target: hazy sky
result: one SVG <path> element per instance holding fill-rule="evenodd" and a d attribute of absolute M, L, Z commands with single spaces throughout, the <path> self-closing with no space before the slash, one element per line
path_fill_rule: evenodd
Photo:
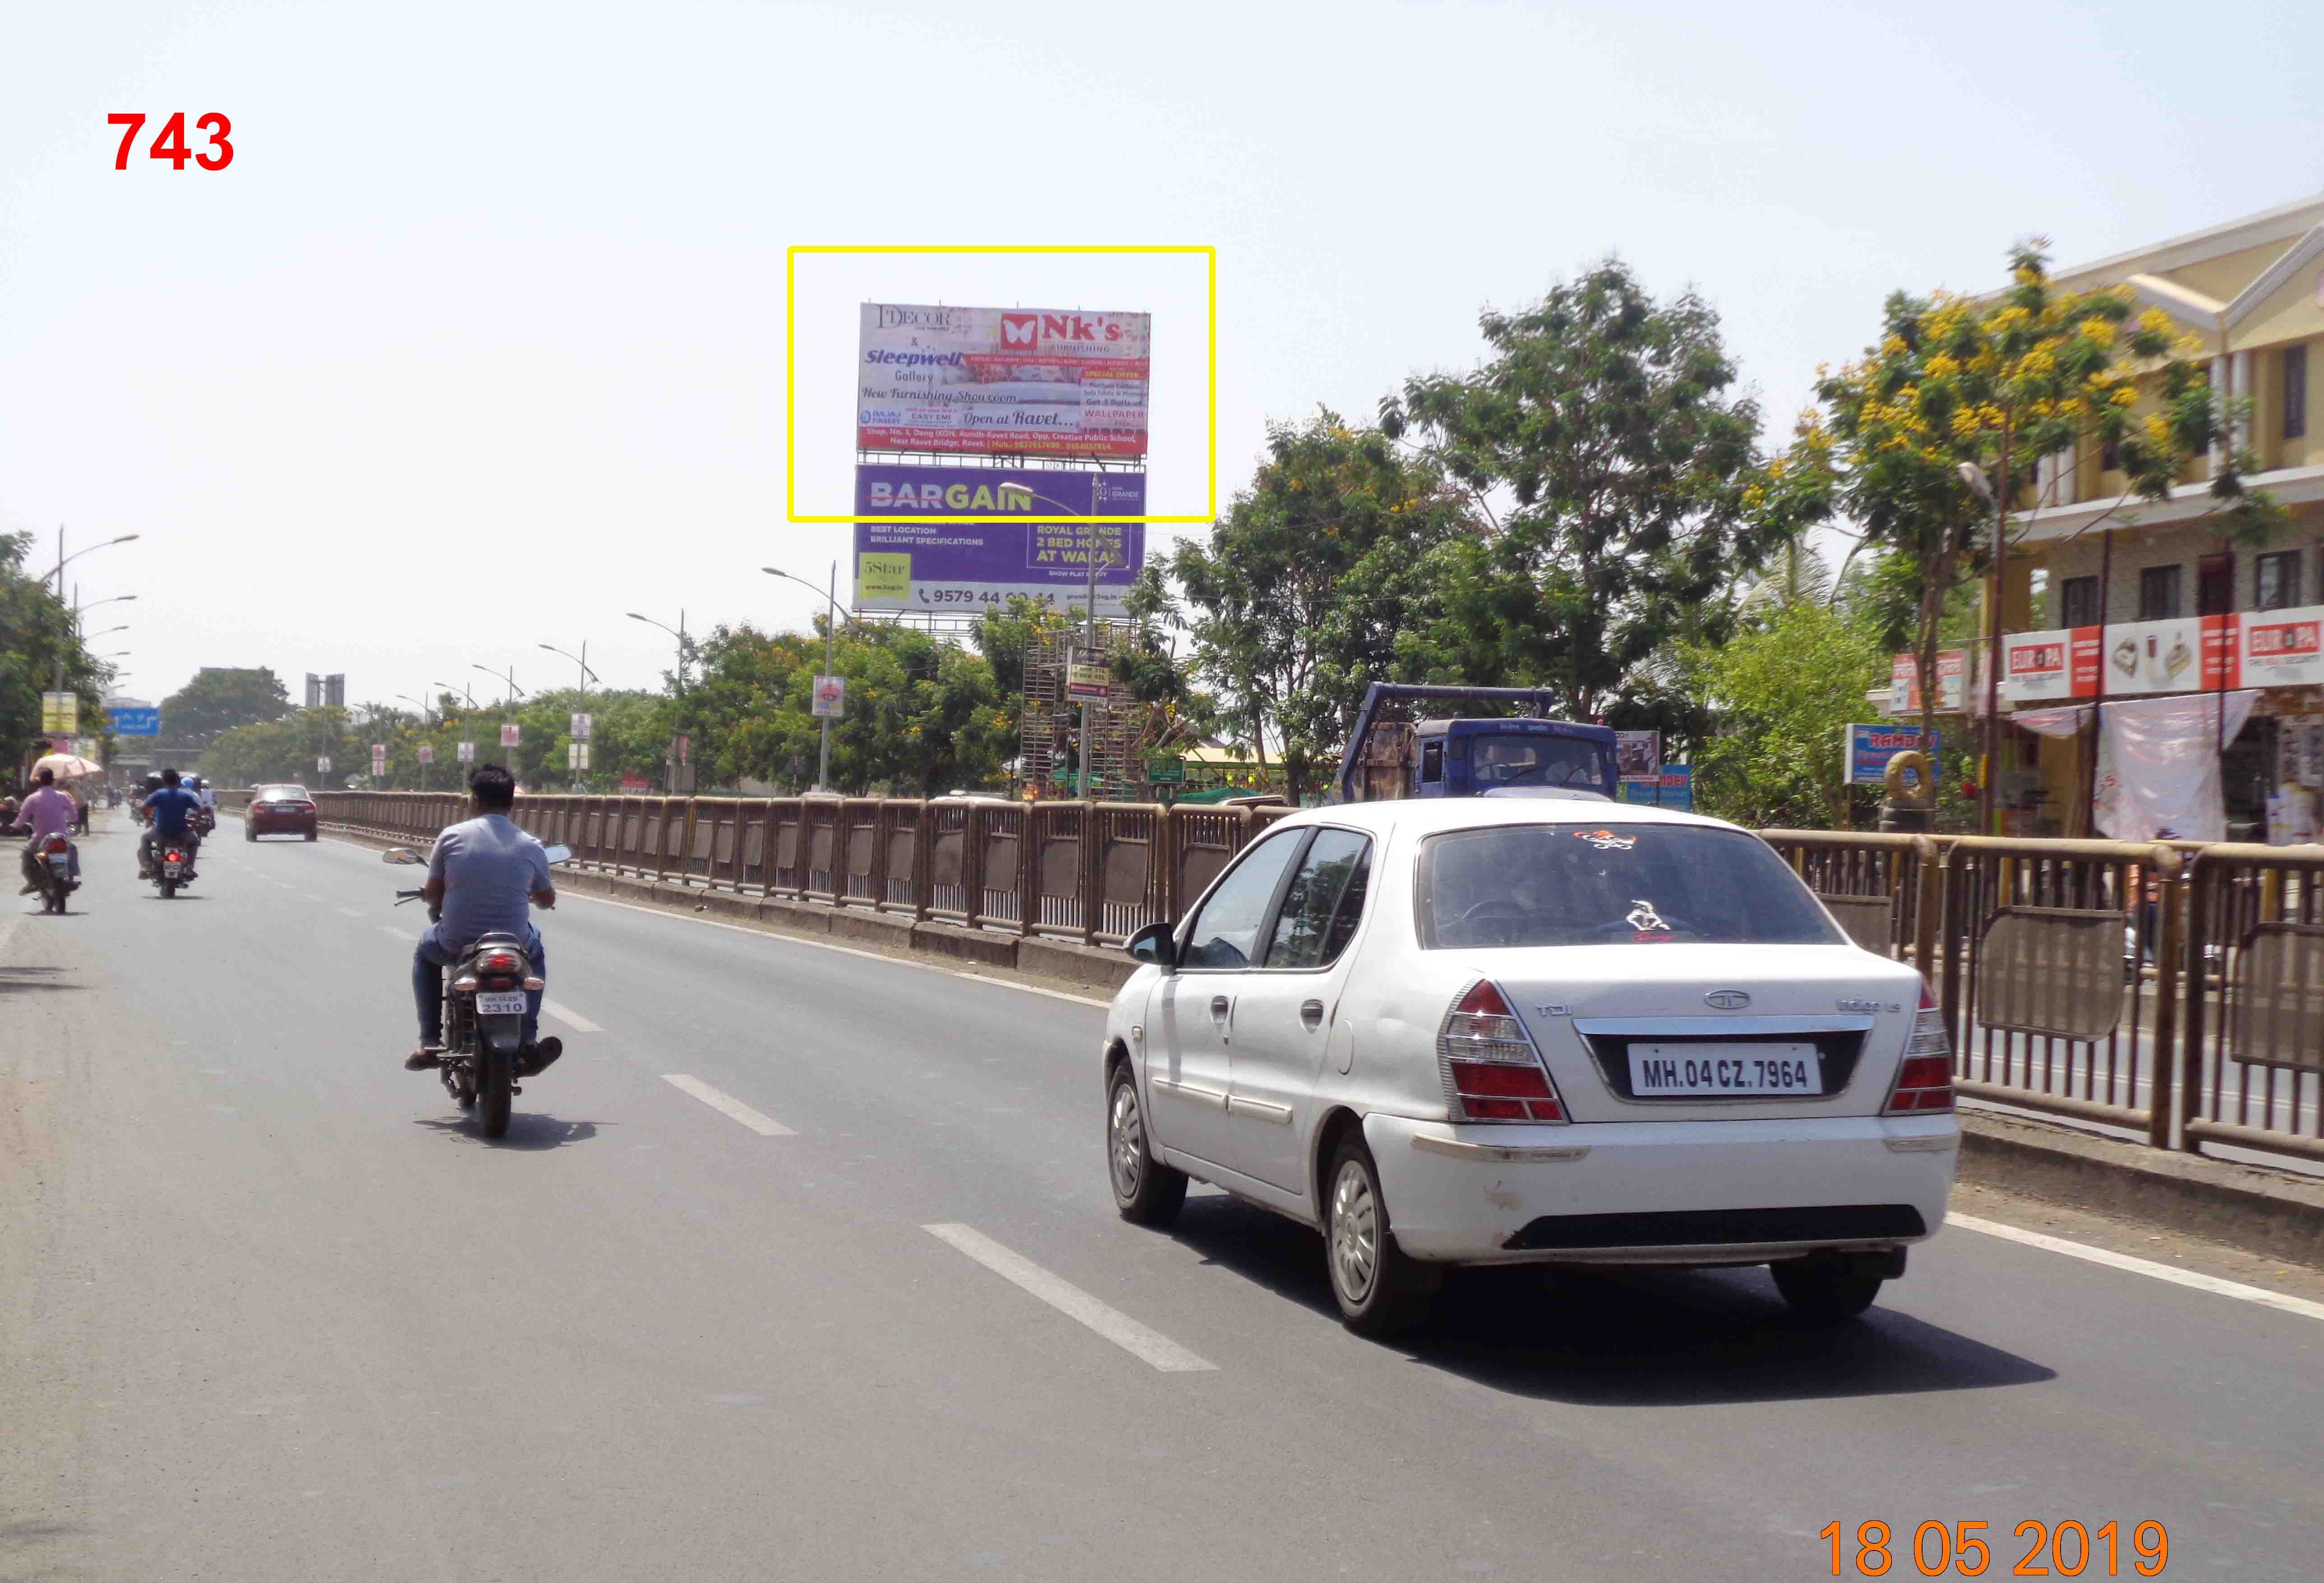
<path fill-rule="evenodd" d="M 567 683 L 573 668 L 536 648 L 581 642 L 609 685 L 654 685 L 671 644 L 622 613 L 798 625 L 816 602 L 756 569 L 770 563 L 819 577 L 849 530 L 784 520 L 784 250 L 799 242 L 1207 243 L 1219 248 L 1219 469 L 1222 501 L 1248 476 L 1267 425 L 1329 406 L 1360 419 L 1410 371 L 1471 363 L 1480 308 L 1515 305 L 1609 250 L 1629 258 L 1654 290 L 1704 292 L 1781 437 L 1817 364 L 1861 347 L 1891 287 L 1989 284 L 2013 236 L 2044 232 L 2073 262 L 2324 189 L 2324 5 L 75 5 L 0 8 L 0 528 L 141 539 L 77 562 L 83 599 L 136 593 L 92 628 L 128 621 L 125 691 L 159 698 L 204 664 L 347 672 L 351 699 L 382 701 L 513 663 L 521 685 Z M 1186 262 L 976 259 L 802 265 L 799 509 L 846 510 L 854 304 L 864 298 L 1151 309 L 1157 344 L 1152 510 L 1203 510 L 1202 280 Z M 110 111 L 228 115 L 236 158 L 217 174 L 137 158 L 117 173 Z"/>

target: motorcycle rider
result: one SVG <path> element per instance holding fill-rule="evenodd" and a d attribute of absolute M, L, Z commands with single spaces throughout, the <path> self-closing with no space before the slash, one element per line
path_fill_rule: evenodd
<path fill-rule="evenodd" d="M 203 776 L 196 775 L 188 779 L 187 785 L 196 796 L 200 816 L 198 821 L 198 834 L 206 835 L 216 829 L 216 794 L 214 787 Z"/>
<path fill-rule="evenodd" d="M 536 978 L 546 979 L 543 941 L 530 920 L 527 904 L 550 909 L 557 901 L 543 843 L 512 824 L 515 778 L 503 765 L 478 765 L 468 780 L 474 817 L 445 829 L 436 839 L 422 894 L 435 921 L 420 937 L 412 960 L 411 983 L 421 1032 L 418 1046 L 403 1063 L 410 1072 L 437 1069 L 442 1050 L 442 968 L 456 963 L 474 943 L 487 933 L 506 932 L 524 940 Z M 518 1076 L 533 1076 L 545 1070 L 561 1055 L 561 1039 L 537 1037 L 543 991 L 528 990 L 517 1063 Z"/>
<path fill-rule="evenodd" d="M 152 878 L 155 839 L 174 838 L 185 844 L 189 865 L 182 879 L 192 880 L 199 845 L 189 826 L 189 816 L 197 803 L 194 795 L 182 787 L 180 772 L 172 767 L 161 771 L 161 787 L 139 803 L 139 813 L 148 820 L 148 829 L 141 841 L 139 854 L 141 879 Z"/>
<path fill-rule="evenodd" d="M 24 798 L 11 825 L 13 831 L 31 830 L 31 839 L 23 850 L 22 861 L 25 882 L 19 894 L 35 894 L 42 886 L 38 857 L 47 840 L 53 836 L 69 837 L 76 805 L 70 794 L 56 787 L 53 768 L 42 768 L 35 776 L 35 789 Z M 79 860 L 77 846 L 69 846 L 71 884 L 77 888 L 79 879 Z"/>

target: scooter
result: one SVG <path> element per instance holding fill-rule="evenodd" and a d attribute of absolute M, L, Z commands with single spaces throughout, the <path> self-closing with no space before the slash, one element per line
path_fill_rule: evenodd
<path fill-rule="evenodd" d="M 512 1098 L 521 1093 L 515 1070 L 528 993 L 543 988 L 522 939 L 512 934 L 493 933 L 475 941 L 443 974 L 443 1053 L 438 1068 L 442 1082 L 462 1109 L 477 1109 L 483 1135 L 494 1140 L 504 1137 L 510 1124 Z M 417 865 L 428 861 L 413 848 L 390 848 L 382 856 L 389 864 Z M 544 849 L 552 868 L 572 859 L 570 848 L 558 843 Z M 421 889 L 397 890 L 397 906 L 425 897 Z M 439 916 L 438 909 L 431 908 L 431 923 Z"/>

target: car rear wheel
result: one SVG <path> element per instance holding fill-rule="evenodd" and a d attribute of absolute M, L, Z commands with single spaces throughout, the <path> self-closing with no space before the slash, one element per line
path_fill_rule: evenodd
<path fill-rule="evenodd" d="M 1107 1147 L 1110 1177 L 1118 1210 L 1124 1219 L 1141 1226 L 1165 1228 L 1176 1219 L 1185 1199 L 1188 1183 L 1185 1174 L 1153 1158 L 1131 1068 L 1126 1061 L 1116 1067 L 1108 1092 Z"/>
<path fill-rule="evenodd" d="M 316 832 L 310 829 L 304 833 L 304 841 L 310 842 L 317 841 L 318 835 Z"/>
<path fill-rule="evenodd" d="M 1798 1317 L 1814 1325 L 1837 1325 L 1858 1317 L 1872 1304 L 1884 1281 L 1881 1275 L 1864 1273 L 1841 1259 L 1812 1257 L 1774 1263 L 1769 1266 L 1779 1292 Z"/>
<path fill-rule="evenodd" d="M 1376 1165 L 1360 1135 L 1342 1141 L 1329 1173 L 1323 1225 L 1327 1266 L 1334 1294 L 1346 1326 L 1359 1334 L 1382 1339 L 1409 1330 L 1425 1318 L 1430 1302 L 1442 1282 L 1443 1271 L 1404 1256 L 1396 1242 Z"/>

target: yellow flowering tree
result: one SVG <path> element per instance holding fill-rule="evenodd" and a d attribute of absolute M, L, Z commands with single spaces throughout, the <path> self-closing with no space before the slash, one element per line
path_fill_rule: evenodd
<path fill-rule="evenodd" d="M 1970 478 L 1984 482 L 2013 507 L 2030 502 L 2038 459 L 2080 445 L 2105 444 L 2117 452 L 2131 497 L 2163 500 L 2229 421 L 2192 356 L 2200 349 L 2158 310 L 2136 315 L 2127 289 L 2061 291 L 2049 280 L 2044 240 L 2033 239 L 2011 249 L 2012 287 L 1992 297 L 1894 292 L 1885 304 L 1881 340 L 1858 360 L 1819 378 L 1816 407 L 1802 419 L 1786 466 L 1767 480 L 1761 511 L 1797 527 L 1836 514 L 1854 520 L 1870 548 L 1904 558 L 1919 574 L 1914 648 L 1921 676 L 1933 679 L 1940 624 L 1949 594 L 1994 553 L 1993 511 Z M 2250 458 L 2235 455 L 2212 480 L 2212 492 L 2243 532 L 2263 523 L 2270 502 L 2241 487 Z M 1934 731 L 1935 686 L 1923 686 L 1923 724 Z"/>

